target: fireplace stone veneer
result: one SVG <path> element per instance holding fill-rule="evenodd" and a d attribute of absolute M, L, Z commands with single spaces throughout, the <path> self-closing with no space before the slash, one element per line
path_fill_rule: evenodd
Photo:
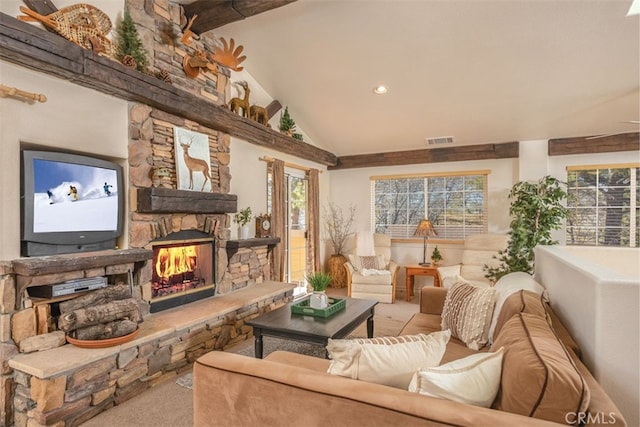
<path fill-rule="evenodd" d="M 77 426 L 102 412 L 135 396 L 158 383 L 174 377 L 189 370 L 194 360 L 209 351 L 223 350 L 250 337 L 253 329 L 244 322 L 284 305 L 292 300 L 294 285 L 277 282 L 264 282 L 258 287 L 246 288 L 228 295 L 197 301 L 188 305 L 148 315 L 140 326 L 140 333 L 133 341 L 114 347 L 87 350 L 68 345 L 41 352 L 17 355 L 4 363 L 15 373 L 3 381 L 3 389 L 15 389 L 12 401 L 7 403 L 13 407 L 13 424 L 18 426 L 53 425 Z"/>

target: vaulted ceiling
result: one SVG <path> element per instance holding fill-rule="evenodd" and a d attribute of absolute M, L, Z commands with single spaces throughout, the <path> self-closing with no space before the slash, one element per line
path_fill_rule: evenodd
<path fill-rule="evenodd" d="M 287 105 L 296 122 L 314 143 L 340 156 L 430 148 L 424 138 L 453 136 L 455 146 L 639 131 L 640 108 L 640 15 L 626 16 L 632 0 L 555 1 L 419 0 L 410 1 L 360 0 L 338 1 L 300 0 L 292 2 L 282 0 L 270 10 L 249 9 L 248 18 L 211 29 L 216 36 L 232 37 L 244 46 L 245 68 L 274 98 Z M 201 0 L 190 7 L 205 13 L 207 4 L 260 3 L 253 1 L 218 2 Z M 386 95 L 374 95 L 373 88 L 382 83 L 390 88 Z"/>

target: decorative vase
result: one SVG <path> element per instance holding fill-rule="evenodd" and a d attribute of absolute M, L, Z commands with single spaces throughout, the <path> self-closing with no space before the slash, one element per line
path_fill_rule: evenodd
<path fill-rule="evenodd" d="M 331 287 L 338 288 L 344 288 L 347 284 L 347 273 L 345 269 L 344 265 L 347 260 L 345 256 L 341 254 L 334 254 L 329 257 L 327 263 L 327 267 L 329 274 L 332 278 Z"/>
<path fill-rule="evenodd" d="M 248 239 L 249 237 L 250 227 L 247 225 L 243 225 L 239 227 L 239 238 L 244 239 Z"/>
<path fill-rule="evenodd" d="M 311 308 L 318 309 L 323 309 L 328 307 L 328 297 L 324 291 L 313 291 L 312 295 L 311 295 L 309 304 Z"/>

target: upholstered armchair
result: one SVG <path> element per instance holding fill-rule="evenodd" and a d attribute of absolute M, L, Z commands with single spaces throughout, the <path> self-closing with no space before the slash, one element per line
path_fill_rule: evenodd
<path fill-rule="evenodd" d="M 478 286 L 490 286 L 491 282 L 485 276 L 484 266 L 496 267 L 500 264 L 499 260 L 495 258 L 500 250 L 506 249 L 509 237 L 505 234 L 479 234 L 469 236 L 465 241 L 461 264 L 438 267 L 438 273 L 443 287 L 450 288 L 460 277 Z"/>
<path fill-rule="evenodd" d="M 391 303 L 395 302 L 396 282 L 397 274 L 399 267 L 391 258 L 391 237 L 384 234 L 373 234 L 373 248 L 375 255 L 370 254 L 370 250 L 363 252 L 361 247 L 359 252 L 357 242 L 362 239 L 353 239 L 353 251 L 346 254 L 349 261 L 344 264 L 347 274 L 348 296 L 353 298 L 374 299 L 383 303 Z M 359 255 L 364 253 L 369 255 Z"/>

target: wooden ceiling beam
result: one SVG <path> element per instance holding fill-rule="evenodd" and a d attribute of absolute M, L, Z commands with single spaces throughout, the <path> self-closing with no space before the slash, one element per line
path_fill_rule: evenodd
<path fill-rule="evenodd" d="M 634 132 L 598 137 L 584 137 L 562 138 L 550 139 L 548 142 L 548 156 L 555 156 L 577 154 L 592 154 L 627 151 L 636 151 L 640 150 L 640 132 Z"/>
<path fill-rule="evenodd" d="M 212 129 L 227 133 L 244 141 L 325 165 L 333 165 L 337 162 L 334 154 L 313 145 L 300 141 L 234 113 L 224 107 L 153 77 L 137 71 L 108 58 L 100 56 L 69 41 L 58 35 L 47 32 L 33 25 L 21 21 L 0 12 L 0 59 L 43 73 L 125 100 L 142 103 L 174 115 L 194 121 Z"/>
<path fill-rule="evenodd" d="M 328 167 L 328 169 L 333 170 L 368 167 L 393 166 L 402 165 L 473 160 L 515 158 L 519 157 L 519 142 L 504 142 L 506 143 L 471 145 L 467 146 L 414 150 L 337 157 L 337 165 Z"/>
<path fill-rule="evenodd" d="M 197 14 L 198 18 L 193 23 L 191 30 L 197 34 L 201 34 L 227 24 L 277 8 L 284 6 L 297 0 L 198 0 L 194 2 L 183 6 L 187 20 Z"/>

